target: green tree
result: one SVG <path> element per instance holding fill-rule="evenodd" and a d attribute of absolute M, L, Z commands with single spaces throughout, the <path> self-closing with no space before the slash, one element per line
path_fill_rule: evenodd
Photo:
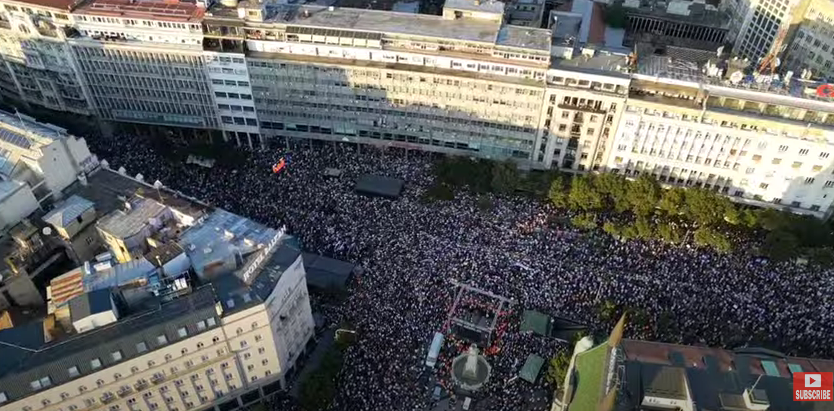
<path fill-rule="evenodd" d="M 690 188 L 685 191 L 686 207 L 686 212 L 687 216 L 691 221 L 701 225 L 712 226 L 717 225 L 723 222 L 728 209 L 732 204 L 724 197 L 718 195 L 711 191 L 699 188 Z"/>
<path fill-rule="evenodd" d="M 607 221 L 605 222 L 604 222 L 602 227 L 604 232 L 605 232 L 612 236 L 617 237 L 619 236 L 619 229 L 613 222 Z"/>
<path fill-rule="evenodd" d="M 626 195 L 628 187 L 630 183 L 626 178 L 612 173 L 604 173 L 597 176 L 594 183 L 600 193 L 606 195 L 608 202 L 608 206 L 618 213 L 626 212 L 631 206 Z"/>
<path fill-rule="evenodd" d="M 650 239 L 654 237 L 654 227 L 652 223 L 648 219 L 644 217 L 639 217 L 635 220 L 634 227 L 638 237 L 644 239 Z"/>
<path fill-rule="evenodd" d="M 762 252 L 770 258 L 776 261 L 785 261 L 798 257 L 800 241 L 791 231 L 781 229 L 768 232 L 765 236 L 762 247 Z"/>
<path fill-rule="evenodd" d="M 594 210 L 600 210 L 603 206 L 603 199 L 602 195 L 594 185 L 593 176 L 589 174 L 575 176 L 571 181 L 571 187 L 568 199 L 569 206 L 574 209 L 589 211 Z"/>
<path fill-rule="evenodd" d="M 492 171 L 491 187 L 494 192 L 504 194 L 510 194 L 517 188 L 521 180 L 516 164 L 508 160 L 507 161 L 493 164 Z"/>
<path fill-rule="evenodd" d="M 548 193 L 548 198 L 555 207 L 560 208 L 567 208 L 569 203 L 568 201 L 569 197 L 568 186 L 567 188 L 566 180 L 563 174 L 559 174 L 554 177 L 551 183 Z"/>
<path fill-rule="evenodd" d="M 681 243 L 682 239 L 682 235 L 681 231 L 677 225 L 667 222 L 662 223 L 658 224 L 658 234 L 661 239 L 666 242 L 673 244 L 677 244 Z"/>
<path fill-rule="evenodd" d="M 561 392 L 567 373 L 570 363 L 570 357 L 566 351 L 560 351 L 557 355 L 551 358 L 548 363 L 548 367 L 545 374 L 545 379 L 548 383 L 557 388 L 557 392 Z"/>
<path fill-rule="evenodd" d="M 325 353 L 318 367 L 303 380 L 300 391 L 299 400 L 301 407 L 306 411 L 323 411 L 327 409 L 335 397 L 336 391 L 336 380 L 342 368 L 344 360 L 344 351 L 351 343 L 340 340 Z"/>
<path fill-rule="evenodd" d="M 727 237 L 723 234 L 710 227 L 704 226 L 697 229 L 694 234 L 695 243 L 701 246 L 707 246 L 711 247 L 717 251 L 722 253 L 726 253 L 732 250 L 731 244 Z"/>
<path fill-rule="evenodd" d="M 770 208 L 766 208 L 758 211 L 757 214 L 759 224 L 764 230 L 773 231 L 786 228 L 790 226 L 789 215 L 786 213 Z"/>
<path fill-rule="evenodd" d="M 628 185 L 628 189 L 626 195 L 628 202 L 631 206 L 632 211 L 639 216 L 648 216 L 652 214 L 660 201 L 662 189 L 657 181 L 652 177 L 646 174 L 642 174 Z"/>
<path fill-rule="evenodd" d="M 681 213 L 685 213 L 685 204 L 686 198 L 685 189 L 677 187 L 674 187 L 663 191 L 659 205 L 660 209 L 670 216 L 676 216 Z"/>
<path fill-rule="evenodd" d="M 595 214 L 589 213 L 582 213 L 572 218 L 571 221 L 574 227 L 584 230 L 592 230 L 597 228 L 597 218 Z"/>
<path fill-rule="evenodd" d="M 606 300 L 602 302 L 599 308 L 599 317 L 604 321 L 609 321 L 615 318 L 616 313 L 617 315 L 618 307 L 614 302 L 610 300 Z"/>

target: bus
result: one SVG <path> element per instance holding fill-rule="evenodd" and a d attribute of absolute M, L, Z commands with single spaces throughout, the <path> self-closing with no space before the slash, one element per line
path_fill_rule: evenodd
<path fill-rule="evenodd" d="M 444 341 L 444 334 L 437 332 L 434 335 L 425 363 L 426 366 L 432 368 L 434 367 L 436 363 L 441 349 Z"/>

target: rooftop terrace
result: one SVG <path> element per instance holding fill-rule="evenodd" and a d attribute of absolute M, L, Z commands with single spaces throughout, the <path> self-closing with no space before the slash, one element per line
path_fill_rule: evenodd
<path fill-rule="evenodd" d="M 195 3 L 174 1 L 134 0 L 92 0 L 77 8 L 76 13 L 80 14 L 104 16 L 141 18 L 180 22 L 189 22 L 200 23 L 205 13 L 205 9 Z"/>
<path fill-rule="evenodd" d="M 474 18 L 446 19 L 441 16 L 339 7 L 332 10 L 322 6 L 302 5 L 280 5 L 267 8 L 267 16 L 264 20 L 264 24 L 281 24 L 291 26 L 307 27 L 389 34 L 397 34 L 429 38 L 461 40 L 508 47 L 532 49 L 543 51 L 549 50 L 550 38 L 550 30 L 536 29 L 524 27 L 505 26 L 504 31 L 498 21 Z M 237 19 L 237 11 L 218 4 L 211 8 L 208 15 L 218 17 Z"/>

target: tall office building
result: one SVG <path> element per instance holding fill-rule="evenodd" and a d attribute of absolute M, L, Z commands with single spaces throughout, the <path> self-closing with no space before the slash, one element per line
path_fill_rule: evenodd
<path fill-rule="evenodd" d="M 746 58 L 755 64 L 769 53 L 774 52 L 781 55 L 793 36 L 796 26 L 802 22 L 810 0 L 730 0 L 721 4 L 731 16 L 731 27 L 728 39 L 733 42 L 733 54 Z M 781 36 L 782 40 L 781 45 L 775 44 Z"/>
<path fill-rule="evenodd" d="M 82 86 L 82 80 L 70 54 L 67 33 L 72 22 L 69 11 L 77 2 L 73 0 L 63 1 L 27 2 L 9 2 L 4 4 L 0 17 L 0 53 L 4 62 L 0 67 L 0 93 L 14 102 L 29 103 L 55 110 L 81 114 L 89 114 L 89 102 Z"/>
<path fill-rule="evenodd" d="M 802 74 L 807 69 L 811 73 L 805 72 L 815 77 L 831 79 L 834 75 L 834 26 L 832 22 L 834 18 L 834 6 L 830 1 L 816 0 L 810 0 L 806 9 L 801 22 L 795 31 L 785 51 L 785 69 L 792 70 L 798 75 Z"/>
<path fill-rule="evenodd" d="M 176 3 L 152 1 L 90 0 L 68 3 L 0 0 L 0 57 L 0 94 L 14 104 L 30 104 L 66 111 L 67 97 L 45 104 L 47 96 L 64 96 L 60 90 L 75 87 L 82 98 L 76 104 L 105 123 L 149 129 L 156 135 L 230 141 L 244 147 L 285 146 L 312 140 L 359 143 L 496 159 L 512 159 L 530 168 L 559 168 L 580 171 L 651 171 L 668 183 L 710 186 L 741 201 L 789 208 L 823 215 L 829 207 L 828 180 L 822 173 L 829 168 L 827 123 L 834 106 L 827 97 L 813 94 L 819 84 L 795 78 L 770 83 L 736 74 L 737 61 L 672 42 L 662 47 L 646 47 L 637 32 L 635 49 L 609 45 L 600 7 L 579 7 L 569 13 L 555 12 L 550 30 L 507 24 L 524 20 L 530 3 L 516 2 L 508 6 L 496 1 L 448 0 L 440 16 L 269 2 Z M 829 67 L 827 34 L 828 5 L 817 1 L 754 3 L 737 0 L 722 9 L 733 17 L 728 34 L 737 54 L 754 60 L 768 53 L 780 33 L 790 46 L 786 66 L 798 61 L 822 73 Z M 720 43 L 726 29 L 721 20 L 721 32 L 668 26 L 664 35 Z M 697 3 L 668 6 L 692 18 L 716 12 L 712 5 Z M 788 149 L 763 167 L 767 153 L 755 154 L 744 144 Z M 669 148 L 661 147 L 670 129 L 688 136 L 686 152 L 674 137 Z M 706 134 L 723 142 L 713 152 L 699 153 Z M 795 32 L 779 30 L 801 21 Z M 801 181 L 773 181 L 777 176 Z M 698 122 L 683 125 L 684 117 Z"/>

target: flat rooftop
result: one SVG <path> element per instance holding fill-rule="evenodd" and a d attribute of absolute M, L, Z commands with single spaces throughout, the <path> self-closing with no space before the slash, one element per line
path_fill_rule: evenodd
<path fill-rule="evenodd" d="M 502 2 L 491 0 L 445 0 L 444 7 L 445 8 L 470 11 L 482 13 L 500 14 L 504 13 L 505 4 Z"/>
<path fill-rule="evenodd" d="M 25 184 L 17 181 L 0 181 L 0 201 L 2 201 L 13 194 Z"/>
<path fill-rule="evenodd" d="M 130 209 L 126 210 L 116 210 L 98 220 L 97 226 L 102 230 L 118 238 L 122 239 L 130 237 L 138 233 L 144 227 L 148 225 L 150 220 L 162 216 L 166 211 L 166 206 L 153 200 L 141 198 L 130 202 Z"/>
<path fill-rule="evenodd" d="M 595 74 L 602 74 L 620 76 L 627 79 L 630 75 L 622 71 L 628 66 L 627 61 L 627 55 L 616 52 L 612 53 L 604 51 L 597 51 L 594 56 L 590 57 L 582 55 L 575 56 L 571 59 L 552 59 L 550 68 L 576 71 Z"/>
<path fill-rule="evenodd" d="M 100 168 L 87 177 L 87 185 L 77 182 L 63 191 L 66 196 L 76 194 L 92 202 L 99 215 L 104 215 L 121 208 L 126 200 L 138 196 L 163 203 L 179 212 L 196 218 L 212 210 L 212 208 L 193 199 L 188 198 L 181 194 L 164 189 L 158 190 L 149 185 L 128 177 L 110 169 Z"/>
<path fill-rule="evenodd" d="M 92 0 L 77 8 L 75 14 L 121 17 L 130 17 L 170 21 L 200 23 L 205 13 L 205 9 L 193 3 L 173 1 L 126 0 Z"/>
<path fill-rule="evenodd" d="M 399 34 L 429 38 L 462 40 L 510 47 L 534 49 L 541 51 L 549 50 L 550 34 L 548 30 L 533 29 L 524 27 L 510 30 L 500 36 L 502 27 L 499 22 L 486 19 L 466 18 L 453 20 L 433 15 L 341 7 L 330 10 L 326 7 L 306 5 L 280 5 L 268 9 L 267 16 L 263 24 L 271 23 L 292 26 L 356 31 L 368 33 Z M 217 4 L 208 13 L 213 16 L 237 19 L 237 10 Z"/>
<path fill-rule="evenodd" d="M 715 28 L 725 29 L 729 27 L 730 17 L 728 14 L 718 10 L 714 5 L 694 2 L 696 1 L 682 0 L 663 1 L 661 0 L 651 0 L 647 2 L 643 1 L 628 2 L 624 3 L 626 13 L 632 15 L 641 15 L 658 19 L 664 19 L 672 21 Z M 641 5 L 639 7 L 631 7 L 632 3 Z"/>
<path fill-rule="evenodd" d="M 51 8 L 60 9 L 64 11 L 72 11 L 74 7 L 83 2 L 85 0 L 16 0 L 17 3 L 31 4 L 32 5 Z"/>
<path fill-rule="evenodd" d="M 818 86 L 828 83 L 802 80 L 797 78 L 792 78 L 787 83 L 781 79 L 773 79 L 769 81 L 758 81 L 754 76 L 745 76 L 736 84 L 725 78 L 710 77 L 703 73 L 701 69 L 702 65 L 687 58 L 678 58 L 674 56 L 653 55 L 643 55 L 639 58 L 633 78 L 637 80 L 642 80 L 660 82 L 671 82 L 681 87 L 697 88 L 702 87 L 712 95 L 726 96 L 746 100 L 750 100 L 827 112 L 834 112 L 834 99 L 817 96 L 815 91 Z"/>
<path fill-rule="evenodd" d="M 551 31 L 547 29 L 543 29 L 520 26 L 504 25 L 500 30 L 498 35 L 497 44 L 502 46 L 541 50 L 545 51 L 550 50 L 551 40 Z"/>
<path fill-rule="evenodd" d="M 245 259 L 265 246 L 278 234 L 278 230 L 273 229 L 246 218 L 221 209 L 217 209 L 201 222 L 182 233 L 178 241 L 179 245 L 185 250 L 198 274 L 203 276 L 207 270 L 213 267 L 223 267 L 226 272 L 235 270 L 241 266 L 236 259 L 241 256 Z"/>

